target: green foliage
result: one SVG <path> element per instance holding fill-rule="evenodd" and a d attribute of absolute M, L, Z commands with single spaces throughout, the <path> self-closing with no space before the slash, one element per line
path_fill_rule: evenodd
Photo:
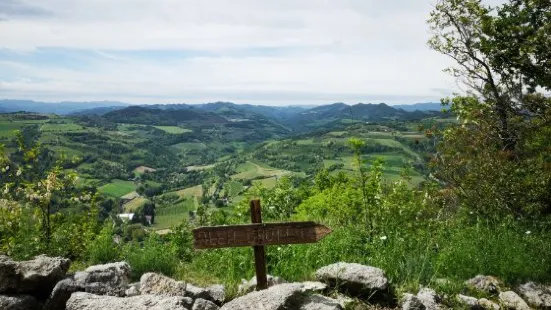
<path fill-rule="evenodd" d="M 138 279 L 143 274 L 149 272 L 157 272 L 169 276 L 173 276 L 177 270 L 179 259 L 178 261 L 178 256 L 171 247 L 167 247 L 167 244 L 161 240 L 161 237 L 154 233 L 151 233 L 142 244 L 136 243 L 130 243 L 125 246 L 123 252 L 124 259 L 128 262 L 132 269 L 132 274 L 134 279 Z"/>
<path fill-rule="evenodd" d="M 121 258 L 122 252 L 121 248 L 114 240 L 114 232 L 112 226 L 109 224 L 105 224 L 101 231 L 90 244 L 87 248 L 85 256 L 86 261 L 90 264 L 105 264 L 111 262 L 117 261 Z"/>

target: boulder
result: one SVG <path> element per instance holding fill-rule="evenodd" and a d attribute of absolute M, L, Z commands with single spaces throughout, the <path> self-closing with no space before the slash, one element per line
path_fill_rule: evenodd
<path fill-rule="evenodd" d="M 249 281 L 242 279 L 242 283 L 238 288 L 238 294 L 245 294 L 252 291 L 256 290 L 257 282 L 256 276 L 253 276 Z M 286 283 L 288 282 L 279 277 L 270 275 L 267 275 L 267 286 L 269 287 L 280 284 Z"/>
<path fill-rule="evenodd" d="M 441 308 L 440 304 L 441 300 L 440 296 L 432 289 L 428 288 L 423 288 L 418 292 L 417 296 L 418 300 L 424 305 L 426 310 L 437 310 L 441 309 Z"/>
<path fill-rule="evenodd" d="M 154 273 L 147 273 L 141 276 L 140 283 L 140 290 L 141 294 L 149 294 L 171 296 L 185 296 L 186 292 L 186 283 L 181 281 L 177 281 L 163 275 Z"/>
<path fill-rule="evenodd" d="M 32 260 L 17 262 L 6 256 L 0 256 L 0 293 L 14 293 L 35 295 L 46 298 L 57 282 L 64 278 L 70 266 L 70 260 L 58 257 L 53 258 L 44 255 L 40 255 L 32 259 Z"/>
<path fill-rule="evenodd" d="M 210 295 L 208 291 L 204 288 L 198 287 L 194 285 L 188 283 L 186 286 L 185 291 L 185 296 L 194 299 L 194 300 L 199 298 L 203 299 L 210 300 Z"/>
<path fill-rule="evenodd" d="M 403 295 L 401 303 L 402 307 L 403 310 L 425 310 L 426 308 L 424 304 L 415 295 L 408 293 L 407 293 Z"/>
<path fill-rule="evenodd" d="M 528 304 L 534 307 L 544 309 L 551 309 L 551 286 L 546 287 L 532 282 L 528 282 L 519 286 L 517 289 L 518 293 L 525 299 Z"/>
<path fill-rule="evenodd" d="M 130 281 L 131 273 L 131 267 L 125 262 L 117 262 L 101 265 L 92 266 L 81 272 L 77 272 L 74 276 L 75 282 L 86 287 L 86 291 L 90 293 L 102 295 L 118 296 L 123 297 Z"/>
<path fill-rule="evenodd" d="M 480 307 L 478 303 L 478 299 L 470 296 L 467 296 L 459 294 L 456 297 L 457 301 L 461 304 L 465 306 L 470 309 L 479 309 Z"/>
<path fill-rule="evenodd" d="M 214 285 L 204 288 L 208 292 L 209 298 L 205 298 L 208 300 L 212 301 L 218 305 L 221 305 L 225 300 L 225 287 L 222 285 Z"/>
<path fill-rule="evenodd" d="M 81 272 L 78 272 L 73 276 L 63 280 L 57 283 L 52 291 L 45 305 L 45 310 L 50 310 L 65 309 L 65 304 L 74 292 L 86 292 L 91 294 L 100 295 L 116 296 L 121 297 L 126 296 L 131 270 L 128 264 L 124 262 L 118 262 L 109 264 L 92 266 Z"/>
<path fill-rule="evenodd" d="M 485 298 L 482 298 L 478 300 L 478 305 L 479 305 L 481 309 L 490 310 L 500 310 L 500 306 L 497 304 Z"/>
<path fill-rule="evenodd" d="M 335 298 L 337 302 L 342 306 L 340 307 L 347 309 L 355 303 L 355 300 L 345 295 L 340 294 L 336 294 Z"/>
<path fill-rule="evenodd" d="M 302 310 L 342 310 L 343 308 L 341 304 L 336 300 L 331 298 L 316 294 L 317 295 L 306 296 L 301 305 L 299 309 Z"/>
<path fill-rule="evenodd" d="M 193 305 L 192 310 L 216 310 L 221 309 L 216 304 L 210 301 L 201 298 L 197 298 L 199 299 L 196 299 Z"/>
<path fill-rule="evenodd" d="M 496 278 L 492 276 L 478 275 L 471 279 L 470 279 L 465 282 L 466 285 L 477 290 L 486 292 L 492 294 L 497 294 L 500 292 L 501 282 Z"/>
<path fill-rule="evenodd" d="M 512 291 L 507 291 L 499 294 L 499 300 L 503 307 L 507 309 L 520 310 L 529 310 L 531 309 L 521 297 L 514 292 Z"/>
<path fill-rule="evenodd" d="M 12 296 L 0 295 L 0 309 L 5 310 L 32 310 L 39 309 L 39 305 L 34 297 L 27 295 L 20 295 Z"/>
<path fill-rule="evenodd" d="M 66 305 L 66 310 L 186 310 L 192 307 L 192 300 L 185 297 L 168 296 L 148 295 L 142 295 L 126 298 L 110 296 L 102 296 L 81 292 L 77 292 L 72 294 Z"/>
<path fill-rule="evenodd" d="M 265 290 L 257 291 L 248 294 L 235 299 L 222 306 L 221 310 L 235 310 L 252 309 L 256 310 L 260 309 L 265 310 L 276 310 L 299 309 L 305 297 L 304 293 L 302 291 L 303 285 L 299 283 L 287 283 L 273 286 Z"/>
<path fill-rule="evenodd" d="M 316 278 L 320 281 L 327 283 L 332 287 L 336 287 L 356 296 L 374 296 L 381 293 L 386 294 L 389 288 L 389 283 L 382 270 L 378 268 L 351 263 L 346 263 L 340 262 L 335 264 L 329 265 L 321 268 L 316 271 Z"/>

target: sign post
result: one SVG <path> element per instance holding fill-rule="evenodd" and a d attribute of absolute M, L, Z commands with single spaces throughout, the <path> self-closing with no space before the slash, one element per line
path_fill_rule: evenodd
<path fill-rule="evenodd" d="M 267 288 L 266 260 L 264 246 L 270 245 L 314 243 L 331 233 L 331 229 L 325 226 L 312 222 L 267 223 L 262 224 L 260 200 L 251 200 L 250 205 L 252 224 L 223 226 L 200 227 L 193 230 L 194 240 L 194 248 L 201 249 L 252 246 L 254 250 L 255 262 L 255 267 L 257 282 L 257 289 L 261 290 Z"/>

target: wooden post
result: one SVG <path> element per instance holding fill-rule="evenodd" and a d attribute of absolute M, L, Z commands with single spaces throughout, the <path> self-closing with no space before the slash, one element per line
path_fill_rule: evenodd
<path fill-rule="evenodd" d="M 254 246 L 255 266 L 257 285 L 257 290 L 262 290 L 267 288 L 267 273 L 266 269 L 265 246 Z M 261 210 L 260 200 L 251 200 L 250 204 L 251 216 L 252 223 L 258 224 L 262 223 Z"/>

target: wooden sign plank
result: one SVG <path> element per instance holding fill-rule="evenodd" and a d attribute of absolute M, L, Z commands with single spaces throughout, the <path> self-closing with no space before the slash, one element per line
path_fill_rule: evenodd
<path fill-rule="evenodd" d="M 201 227 L 193 230 L 194 240 L 194 248 L 199 249 L 219 248 L 232 247 L 255 246 L 292 244 L 315 243 L 331 232 L 328 227 L 312 222 L 292 222 L 288 223 L 275 223 L 222 226 Z"/>

